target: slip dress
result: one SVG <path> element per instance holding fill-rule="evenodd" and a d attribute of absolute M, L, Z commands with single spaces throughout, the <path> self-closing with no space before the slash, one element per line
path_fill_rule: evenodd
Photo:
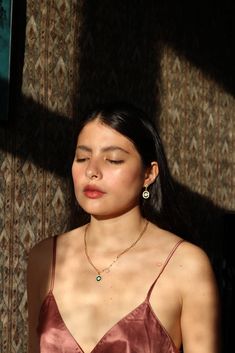
<path fill-rule="evenodd" d="M 173 341 L 157 317 L 152 308 L 149 300 L 153 289 L 159 278 L 176 250 L 183 240 L 181 238 L 175 245 L 167 257 L 157 277 L 151 286 L 144 301 L 120 320 L 108 330 L 95 346 L 90 353 L 181 353 L 175 345 Z M 52 268 L 51 283 L 49 291 L 42 304 L 40 311 L 37 331 L 39 336 L 40 348 L 40 353 L 84 353 L 83 349 L 75 339 L 66 326 L 61 315 L 55 298 L 53 294 L 54 281 L 55 277 L 56 255 L 56 235 L 53 240 L 53 253 Z"/>

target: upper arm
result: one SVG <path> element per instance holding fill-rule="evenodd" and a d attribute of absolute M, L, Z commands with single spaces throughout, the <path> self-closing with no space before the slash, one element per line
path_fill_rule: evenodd
<path fill-rule="evenodd" d="M 182 307 L 181 324 L 184 353 L 219 353 L 220 349 L 219 311 L 219 295 L 216 280 L 209 260 L 206 254 L 202 250 L 192 246 L 189 256 L 186 260 L 187 269 L 185 272 L 182 290 Z"/>
<path fill-rule="evenodd" d="M 37 328 L 40 309 L 42 303 L 43 297 L 46 293 L 46 290 L 49 279 L 49 268 L 50 258 L 48 258 L 50 247 L 50 245 L 48 250 L 48 241 L 44 241 L 44 242 L 37 245 L 31 250 L 29 255 L 27 269 L 27 294 L 28 316 L 28 353 L 40 353 L 39 340 L 37 333 Z"/>
<path fill-rule="evenodd" d="M 34 251 L 31 251 L 29 255 L 27 271 L 27 293 L 28 315 L 28 353 L 36 353 L 40 352 L 39 349 L 39 343 L 36 331 L 37 329 L 37 324 L 39 312 L 39 284 L 36 279 L 36 269 L 34 255 Z"/>

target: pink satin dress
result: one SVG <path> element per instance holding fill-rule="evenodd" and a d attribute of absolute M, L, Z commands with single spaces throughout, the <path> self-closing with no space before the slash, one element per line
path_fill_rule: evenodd
<path fill-rule="evenodd" d="M 115 324 L 99 341 L 90 353 L 180 353 L 169 335 L 157 317 L 152 308 L 150 302 L 150 296 L 154 286 L 177 248 L 183 240 L 180 240 L 174 247 L 168 256 L 161 270 L 153 284 L 151 286 L 144 301 L 133 310 Z M 56 237 L 54 237 L 52 277 L 51 282 L 51 287 L 47 295 L 44 300 L 40 311 L 38 327 L 38 332 L 40 344 L 40 353 L 84 353 L 82 348 L 69 331 L 61 315 L 53 293 L 56 258 Z"/>

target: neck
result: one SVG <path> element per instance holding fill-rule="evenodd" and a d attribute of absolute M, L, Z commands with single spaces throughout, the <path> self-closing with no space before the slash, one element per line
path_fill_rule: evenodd
<path fill-rule="evenodd" d="M 122 248 L 126 246 L 133 241 L 134 241 L 145 225 L 146 221 L 141 215 L 139 209 L 134 209 L 120 216 L 111 218 L 103 219 L 98 219 L 92 215 L 88 230 L 89 243 L 91 246 L 102 247 L 105 251 L 105 249 L 116 250 Z"/>
<path fill-rule="evenodd" d="M 90 264 L 97 273 L 96 280 L 99 281 L 102 279 L 103 273 L 107 272 L 108 273 L 113 265 L 117 262 L 120 257 L 125 255 L 130 250 L 134 248 L 136 249 L 147 228 L 148 222 L 142 218 L 139 212 L 132 212 L 128 214 L 110 219 L 98 220 L 92 216 L 91 223 L 86 226 L 84 236 L 84 245 L 86 257 Z M 88 250 L 88 239 L 90 244 L 89 251 Z M 94 258 L 96 259 L 94 264 Z"/>

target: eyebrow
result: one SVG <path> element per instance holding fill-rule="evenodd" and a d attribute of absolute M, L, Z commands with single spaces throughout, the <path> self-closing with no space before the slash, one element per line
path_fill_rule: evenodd
<path fill-rule="evenodd" d="M 101 151 L 104 152 L 110 152 L 118 150 L 123 152 L 127 154 L 129 154 L 129 152 L 121 147 L 113 145 L 112 145 L 105 147 L 101 148 Z M 90 147 L 83 145 L 78 145 L 76 149 L 79 150 L 77 149 L 88 152 L 92 152 L 92 149 Z"/>

